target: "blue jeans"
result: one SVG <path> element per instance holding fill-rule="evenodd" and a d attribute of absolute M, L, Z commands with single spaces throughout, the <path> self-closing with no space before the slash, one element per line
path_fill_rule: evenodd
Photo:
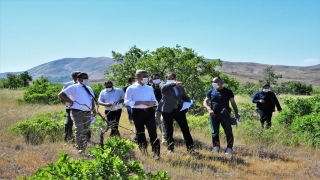
<path fill-rule="evenodd" d="M 226 135 L 227 144 L 227 148 L 228 148 L 232 149 L 233 147 L 234 139 L 231 124 L 231 120 L 230 116 L 228 117 L 216 115 L 217 116 L 213 117 L 210 115 L 210 121 L 212 132 L 212 142 L 214 147 L 216 146 L 220 148 L 220 143 L 219 134 L 220 124 L 221 124 L 223 128 Z"/>

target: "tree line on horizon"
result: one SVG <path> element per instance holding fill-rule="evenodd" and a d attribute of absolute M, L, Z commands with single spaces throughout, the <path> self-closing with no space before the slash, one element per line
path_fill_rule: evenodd
<path fill-rule="evenodd" d="M 162 47 L 158 48 L 154 51 L 143 50 L 135 46 L 131 47 L 128 51 L 123 54 L 113 51 L 112 54 L 115 64 L 108 67 L 111 70 L 104 72 L 108 80 L 114 81 L 119 86 L 125 86 L 129 78 L 135 76 L 135 71 L 139 69 L 143 69 L 148 71 L 150 76 L 153 73 L 159 73 L 163 80 L 165 75 L 170 72 L 175 72 L 178 80 L 184 82 L 184 87 L 189 95 L 197 102 L 201 102 L 209 89 L 212 88 L 211 79 L 216 76 L 220 76 L 224 81 L 224 87 L 230 88 L 235 94 L 243 94 L 251 96 L 256 92 L 260 90 L 263 83 L 268 82 L 272 87 L 272 91 L 278 94 L 283 94 L 306 95 L 317 94 L 320 90 L 313 88 L 311 84 L 307 85 L 303 83 L 295 81 L 284 82 L 278 85 L 278 79 L 282 78 L 282 74 L 277 74 L 272 66 L 266 67 L 264 75 L 257 84 L 250 82 L 241 85 L 236 78 L 229 77 L 215 68 L 221 67 L 223 62 L 219 59 L 211 61 L 207 61 L 203 56 L 199 56 L 193 49 L 176 45 L 176 47 Z M 20 88 L 26 88 L 25 97 L 26 102 L 39 102 L 52 104 L 60 102 L 55 99 L 54 93 L 58 93 L 61 89 L 60 85 L 50 82 L 48 78 L 42 76 L 38 79 L 32 82 L 33 78 L 26 71 L 17 75 L 8 73 L 6 78 L 0 78 L 0 88 L 6 88 L 14 90 Z M 91 85 L 98 95 L 103 88 L 102 84 L 98 85 Z M 54 88 L 52 86 L 59 86 Z"/>

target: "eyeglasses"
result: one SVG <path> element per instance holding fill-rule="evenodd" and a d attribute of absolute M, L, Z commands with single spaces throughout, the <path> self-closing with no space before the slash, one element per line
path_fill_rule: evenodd
<path fill-rule="evenodd" d="M 107 86 L 104 88 L 112 88 L 112 86 Z"/>

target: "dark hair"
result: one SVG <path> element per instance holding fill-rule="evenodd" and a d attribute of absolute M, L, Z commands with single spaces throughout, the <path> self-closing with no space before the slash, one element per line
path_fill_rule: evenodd
<path fill-rule="evenodd" d="M 262 88 L 266 87 L 264 86 L 269 86 L 270 88 L 270 84 L 268 82 L 264 84 L 263 84 Z"/>
<path fill-rule="evenodd" d="M 136 72 L 136 76 L 140 77 L 141 75 L 142 74 L 147 73 L 145 74 L 149 73 L 145 70 L 137 70 Z"/>
<path fill-rule="evenodd" d="M 77 77 L 78 78 L 82 78 L 84 76 L 89 76 L 87 75 L 89 74 L 85 73 L 82 72 L 78 74 Z"/>
<path fill-rule="evenodd" d="M 71 75 L 73 78 L 78 77 L 76 76 L 82 72 L 79 71 L 75 71 L 71 73 Z"/>
<path fill-rule="evenodd" d="M 176 74 L 172 72 L 168 73 L 166 76 L 166 80 L 169 76 L 173 76 L 176 80 Z"/>
<path fill-rule="evenodd" d="M 105 82 L 104 85 L 111 84 L 113 87 L 113 82 L 109 80 Z"/>
<path fill-rule="evenodd" d="M 157 73 L 153 73 L 151 76 L 152 79 L 153 77 L 154 76 L 159 76 L 159 77 L 161 76 Z"/>
<path fill-rule="evenodd" d="M 135 79 L 133 78 L 129 78 L 128 81 L 129 84 L 131 82 Z"/>

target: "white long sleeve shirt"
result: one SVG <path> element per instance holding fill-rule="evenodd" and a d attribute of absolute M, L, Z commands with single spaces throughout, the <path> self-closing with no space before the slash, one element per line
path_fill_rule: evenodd
<path fill-rule="evenodd" d="M 124 102 L 126 106 L 130 106 L 132 108 L 149 108 L 148 106 L 144 105 L 133 105 L 138 101 L 152 101 L 156 103 L 155 107 L 156 105 L 157 107 L 158 103 L 155 97 L 153 88 L 152 87 L 147 85 L 143 85 L 143 86 L 136 82 L 135 83 L 128 87 L 125 94 Z"/>

